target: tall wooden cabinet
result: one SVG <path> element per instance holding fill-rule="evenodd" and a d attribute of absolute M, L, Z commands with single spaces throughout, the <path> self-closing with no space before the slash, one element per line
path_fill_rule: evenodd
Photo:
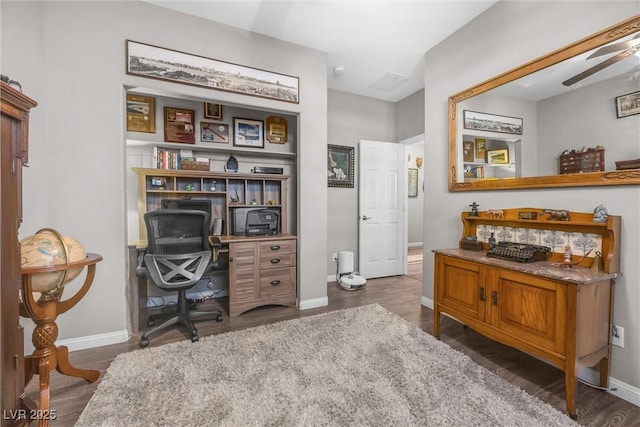
<path fill-rule="evenodd" d="M 3 415 L 2 426 L 13 425 L 10 414 L 21 407 L 21 396 L 24 390 L 23 330 L 19 323 L 19 298 L 18 291 L 21 284 L 21 268 L 18 229 L 22 220 L 22 166 L 27 163 L 28 143 L 28 130 L 29 112 L 37 103 L 0 81 L 1 113 L 1 149 L 0 153 L 1 171 L 1 191 L 0 195 L 1 227 L 0 231 L 1 251 L 1 265 L 0 332 L 1 355 L 0 383 Z"/>

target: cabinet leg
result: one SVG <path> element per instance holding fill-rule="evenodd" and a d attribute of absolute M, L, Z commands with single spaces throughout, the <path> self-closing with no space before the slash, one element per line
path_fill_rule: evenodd
<path fill-rule="evenodd" d="M 440 313 L 438 309 L 434 305 L 434 317 L 433 321 L 434 323 L 433 330 L 434 336 L 438 339 L 440 339 Z"/>
<path fill-rule="evenodd" d="M 575 420 L 577 417 L 575 406 L 576 399 L 577 395 L 577 379 L 574 372 L 565 372 L 565 385 L 566 403 L 567 411 L 570 417 Z"/>
<path fill-rule="evenodd" d="M 610 359 L 608 357 L 602 358 L 599 363 L 599 386 L 602 387 L 608 388 L 609 384 L 609 372 L 610 362 L 609 364 Z"/>

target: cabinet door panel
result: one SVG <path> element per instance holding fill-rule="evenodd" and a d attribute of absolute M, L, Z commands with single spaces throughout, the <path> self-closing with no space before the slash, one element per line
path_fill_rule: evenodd
<path fill-rule="evenodd" d="M 492 314 L 491 323 L 499 329 L 518 337 L 524 341 L 564 354 L 565 350 L 566 302 L 567 291 L 565 285 L 546 280 L 533 276 L 501 270 L 495 270 L 491 272 L 492 278 L 495 274 L 495 289 L 497 301 L 492 301 Z"/>
<path fill-rule="evenodd" d="M 485 317 L 485 303 L 480 295 L 486 295 L 485 284 L 485 272 L 486 268 L 478 264 L 451 258 L 444 257 L 440 258 L 442 263 L 440 284 L 438 300 L 442 302 L 442 305 L 466 315 L 483 321 Z"/>
<path fill-rule="evenodd" d="M 245 300 L 259 298 L 259 288 L 258 283 L 259 265 L 258 246 L 254 243 L 234 243 L 229 245 L 230 269 L 230 283 L 234 283 L 234 286 L 230 286 L 230 302 L 232 303 Z"/>

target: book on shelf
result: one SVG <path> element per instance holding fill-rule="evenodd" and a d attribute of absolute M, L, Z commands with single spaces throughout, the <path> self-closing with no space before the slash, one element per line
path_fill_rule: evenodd
<path fill-rule="evenodd" d="M 153 152 L 152 167 L 159 169 L 179 169 L 180 159 L 180 154 L 178 150 L 162 148 L 160 147 L 154 147 Z"/>

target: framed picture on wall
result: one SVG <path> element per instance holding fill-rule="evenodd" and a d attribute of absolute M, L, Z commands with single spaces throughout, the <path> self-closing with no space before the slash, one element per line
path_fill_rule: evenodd
<path fill-rule="evenodd" d="M 496 149 L 494 150 L 489 150 L 486 152 L 487 156 L 487 164 L 509 164 L 509 156 L 508 149 Z"/>
<path fill-rule="evenodd" d="M 408 197 L 417 197 L 418 195 L 418 169 L 416 168 L 409 168 L 408 171 Z"/>
<path fill-rule="evenodd" d="M 201 142 L 229 143 L 229 124 L 219 123 L 206 122 L 202 121 L 204 122 L 200 122 L 201 132 Z"/>
<path fill-rule="evenodd" d="M 154 133 L 156 132 L 155 111 L 155 98 L 153 97 L 131 94 L 127 94 L 126 98 L 127 116 L 127 131 Z"/>
<path fill-rule="evenodd" d="M 221 104 L 215 103 L 204 102 L 203 115 L 205 119 L 222 120 L 222 115 L 223 107 Z"/>
<path fill-rule="evenodd" d="M 636 91 L 628 94 L 616 97 L 615 100 L 617 118 L 621 118 L 633 115 L 640 114 L 640 91 Z"/>
<path fill-rule="evenodd" d="M 234 118 L 234 146 L 239 146 L 264 148 L 264 123 L 260 120 L 245 119 L 239 118 Z"/>
<path fill-rule="evenodd" d="M 328 187 L 354 188 L 354 157 L 355 147 L 343 146 L 328 144 L 328 164 L 327 168 L 328 182 Z"/>

